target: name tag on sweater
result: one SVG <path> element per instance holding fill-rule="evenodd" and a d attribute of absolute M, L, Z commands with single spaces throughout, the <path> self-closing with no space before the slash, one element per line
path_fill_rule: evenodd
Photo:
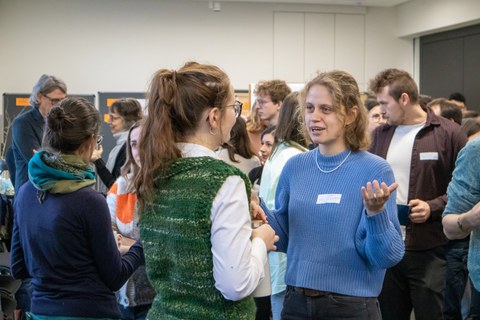
<path fill-rule="evenodd" d="M 336 204 L 340 203 L 342 194 L 319 194 L 317 198 L 317 200 L 316 204 L 337 203 Z"/>
<path fill-rule="evenodd" d="M 420 153 L 420 160 L 438 160 L 438 152 L 422 152 L 424 153 Z"/>

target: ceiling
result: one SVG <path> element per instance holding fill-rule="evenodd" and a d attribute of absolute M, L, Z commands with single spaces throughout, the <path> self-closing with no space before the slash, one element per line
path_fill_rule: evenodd
<path fill-rule="evenodd" d="M 216 0 L 211 2 L 242 2 L 265 3 L 279 3 L 302 4 L 313 4 L 336 5 L 364 6 L 385 7 L 392 7 L 402 3 L 410 1 L 411 0 Z M 202 1 L 207 1 L 205 0 L 199 0 Z"/>

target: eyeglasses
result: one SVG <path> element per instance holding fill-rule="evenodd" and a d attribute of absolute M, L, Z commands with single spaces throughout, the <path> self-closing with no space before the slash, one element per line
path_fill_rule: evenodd
<path fill-rule="evenodd" d="M 101 135 L 97 135 L 96 143 L 98 147 L 103 141 L 103 136 Z"/>
<path fill-rule="evenodd" d="M 49 100 L 52 105 L 56 105 L 61 102 L 61 101 L 65 99 L 65 97 L 60 99 L 55 99 L 51 98 L 46 95 L 42 95 Z"/>
<path fill-rule="evenodd" d="M 270 101 L 258 99 L 256 99 L 256 103 L 260 106 L 262 106 L 270 102 L 272 102 L 270 99 Z"/>
<path fill-rule="evenodd" d="M 381 120 L 385 120 L 388 119 L 384 116 L 386 115 L 380 114 L 374 114 L 369 117 L 373 120 L 372 121 L 377 123 L 381 121 Z"/>
<path fill-rule="evenodd" d="M 236 100 L 234 104 L 232 105 L 227 105 L 227 107 L 233 107 L 235 112 L 235 116 L 238 118 L 241 115 L 243 103 L 237 100 Z"/>

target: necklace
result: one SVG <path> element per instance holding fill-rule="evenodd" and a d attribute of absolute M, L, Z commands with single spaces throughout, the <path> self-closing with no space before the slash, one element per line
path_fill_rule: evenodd
<path fill-rule="evenodd" d="M 315 159 L 317 167 L 322 173 L 326 173 L 327 174 L 335 171 L 344 164 L 345 161 L 347 160 L 351 153 L 351 150 L 350 150 L 346 157 L 341 161 L 339 165 L 338 165 L 334 168 L 330 170 L 325 170 L 321 168 L 318 162 L 318 154 Z M 318 153 L 320 153 L 319 151 Z"/>

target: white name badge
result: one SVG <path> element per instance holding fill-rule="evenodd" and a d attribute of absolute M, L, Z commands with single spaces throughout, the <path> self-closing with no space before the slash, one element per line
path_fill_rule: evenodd
<path fill-rule="evenodd" d="M 422 152 L 424 153 L 420 153 L 420 160 L 438 160 L 438 152 Z"/>
<path fill-rule="evenodd" d="M 317 200 L 316 204 L 337 203 L 336 204 L 340 203 L 342 194 L 319 194 L 317 198 Z"/>

